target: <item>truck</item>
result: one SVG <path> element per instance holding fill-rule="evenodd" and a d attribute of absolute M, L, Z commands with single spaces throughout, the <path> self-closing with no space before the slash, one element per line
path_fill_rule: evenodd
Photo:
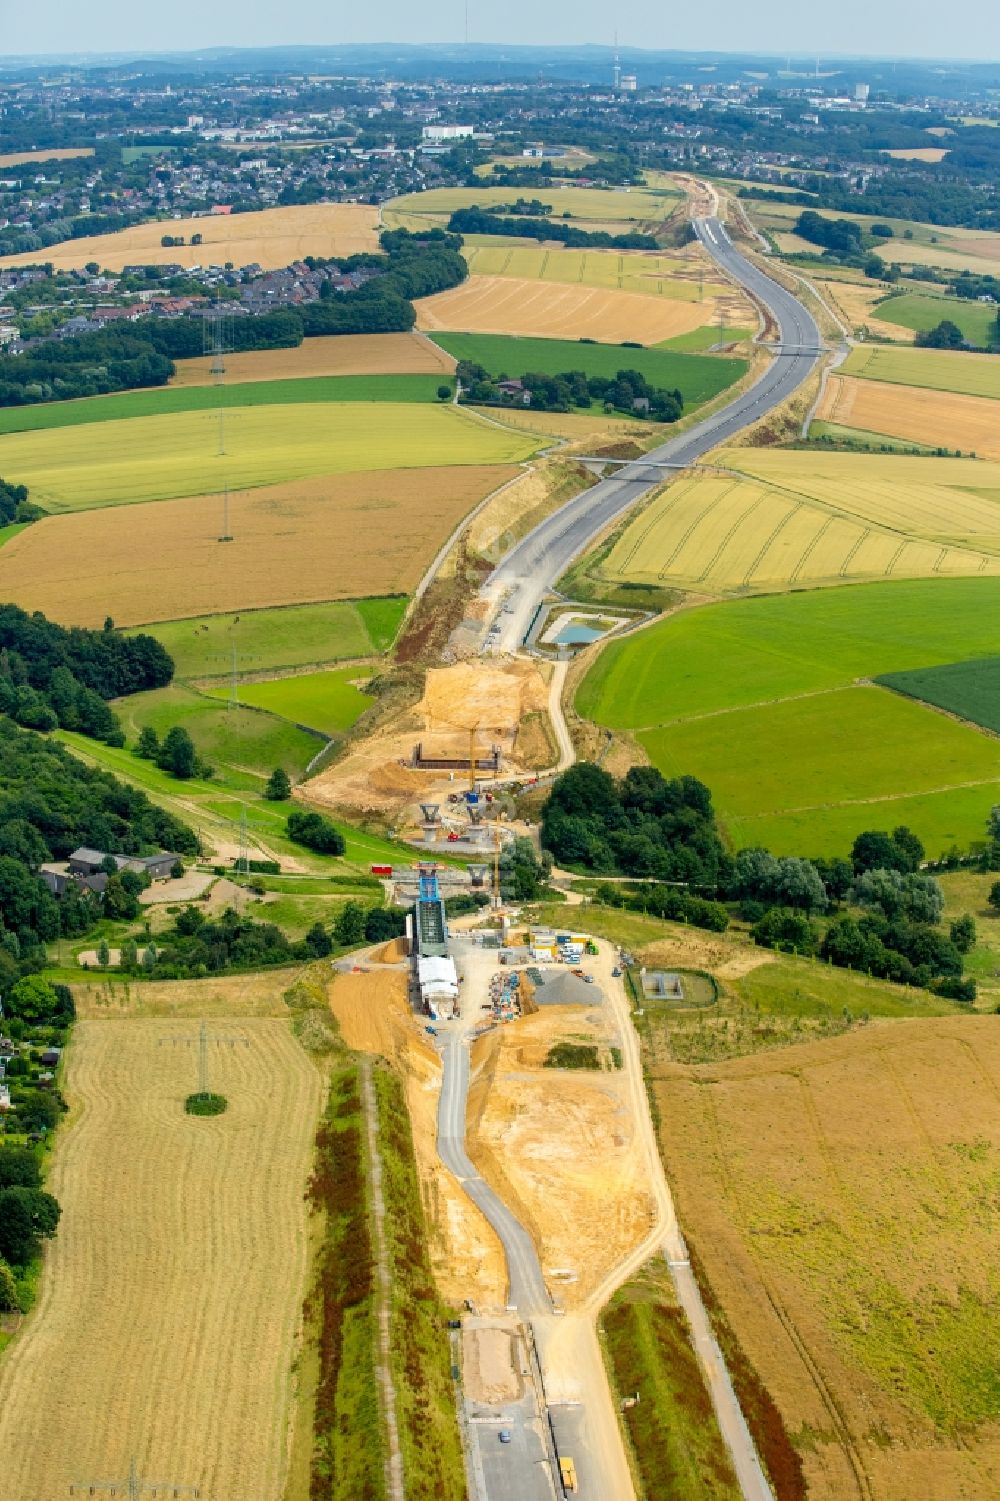
<path fill-rule="evenodd" d="M 574 1461 L 569 1457 L 560 1457 L 559 1462 L 561 1483 L 564 1494 L 577 1494 L 579 1489 Z"/>

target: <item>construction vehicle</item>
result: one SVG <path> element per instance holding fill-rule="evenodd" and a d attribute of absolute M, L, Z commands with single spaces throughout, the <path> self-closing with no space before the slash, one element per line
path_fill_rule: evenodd
<path fill-rule="evenodd" d="M 564 1494 L 577 1494 L 579 1489 L 574 1461 L 569 1457 L 559 1457 L 560 1477 Z"/>

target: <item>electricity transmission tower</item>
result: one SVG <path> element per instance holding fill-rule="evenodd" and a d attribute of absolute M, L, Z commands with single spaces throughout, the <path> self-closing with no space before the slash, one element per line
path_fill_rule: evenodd
<path fill-rule="evenodd" d="M 175 1044 L 189 1045 L 195 1042 L 198 1046 L 198 1094 L 203 1097 L 208 1096 L 210 1092 L 209 1085 L 208 1050 L 210 1042 L 219 1045 L 227 1045 L 231 1048 L 239 1044 L 249 1046 L 247 1038 L 224 1034 L 209 1034 L 205 1022 L 201 1022 L 197 1035 L 179 1035 L 161 1040 Z"/>
<path fill-rule="evenodd" d="M 128 1478 L 121 1480 L 94 1480 L 77 1482 L 69 1487 L 71 1496 L 80 1493 L 91 1496 L 102 1494 L 121 1496 L 129 1501 L 139 1501 L 146 1496 L 166 1498 L 175 1497 L 200 1497 L 201 1492 L 198 1487 L 163 1481 L 145 1481 L 140 1478 L 134 1457 L 131 1462 Z"/>
<path fill-rule="evenodd" d="M 230 542 L 234 539 L 230 530 L 229 513 L 229 486 L 227 481 L 224 488 L 223 509 L 223 530 L 218 540 L 221 542 Z"/>

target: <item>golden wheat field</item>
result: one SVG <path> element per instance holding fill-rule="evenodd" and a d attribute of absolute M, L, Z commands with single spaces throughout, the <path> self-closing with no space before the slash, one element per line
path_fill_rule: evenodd
<path fill-rule="evenodd" d="M 119 271 L 125 264 L 180 264 L 186 267 L 233 262 L 237 267 L 257 262 L 265 269 L 281 268 L 309 254 L 320 256 L 344 256 L 378 249 L 378 209 L 364 204 L 317 204 L 275 208 L 235 215 L 217 215 L 146 223 L 110 234 L 72 240 L 46 248 L 44 259 L 58 270 L 78 269 L 94 260 L 104 269 Z M 37 263 L 38 251 L 0 258 L 0 267 Z M 163 247 L 160 242 L 164 234 L 186 239 L 185 246 Z M 193 246 L 189 243 L 193 234 L 202 234 L 204 244 Z"/>
<path fill-rule="evenodd" d="M 237 406 L 220 412 L 206 409 L 15 433 L 2 437 L 4 476 L 28 485 L 36 502 L 52 513 L 216 493 L 228 486 L 233 489 L 273 485 L 311 476 L 383 470 L 472 466 L 517 463 L 534 453 L 539 443 L 496 425 L 488 425 L 452 404 L 358 402 Z"/>
<path fill-rule="evenodd" d="M 874 1022 L 836 1038 L 701 1066 L 681 1066 L 660 1055 L 649 1063 L 661 1123 L 660 1146 L 685 1233 L 740 1345 L 770 1394 L 802 1460 L 810 1501 L 979 1501 L 999 1493 L 1000 1433 L 996 1404 L 997 1265 L 995 1183 L 1000 1151 L 998 1096 L 1000 1036 L 990 1017 Z"/>
<path fill-rule="evenodd" d="M 323 336 L 306 339 L 298 348 L 253 351 L 227 354 L 224 359 L 226 385 L 295 378 L 380 374 L 451 374 L 455 364 L 453 359 L 424 336 L 416 333 L 392 333 L 388 334 Z M 212 373 L 212 356 L 176 361 L 176 373 L 170 382 L 171 386 L 208 386 L 216 383 Z"/>
<path fill-rule="evenodd" d="M 5 597 L 66 624 L 99 625 L 109 612 L 121 626 L 230 610 L 410 592 L 453 529 L 479 501 L 519 472 L 512 465 L 459 466 L 318 476 L 229 494 L 229 530 L 234 540 L 223 544 L 223 496 L 219 494 L 46 518 L 21 533 L 0 552 L 0 586 Z"/>
<path fill-rule="evenodd" d="M 646 583 L 672 583 L 713 592 L 764 591 L 853 580 L 1000 573 L 1000 509 L 994 500 L 960 484 L 970 476 L 937 472 L 896 472 L 892 466 L 915 461 L 892 457 L 888 462 L 847 454 L 822 455 L 819 467 L 811 454 L 730 450 L 719 461 L 760 473 L 748 475 L 704 470 L 690 471 L 671 483 L 623 529 L 601 566 L 602 577 Z M 987 487 L 991 478 L 1000 486 L 1000 466 L 977 466 Z"/>
<path fill-rule="evenodd" d="M 196 1048 L 170 1039 L 192 1033 L 193 1023 L 133 1020 L 79 1023 L 68 1057 L 67 1092 L 74 1113 L 57 1147 L 49 1184 L 64 1208 L 60 1229 L 48 1253 L 37 1310 L 0 1365 L 0 1429 L 6 1494 L 29 1501 L 65 1496 L 72 1481 L 125 1475 L 133 1455 L 145 1477 L 196 1486 L 212 1501 L 280 1501 L 286 1468 L 295 1356 L 306 1269 L 305 1185 L 322 1094 L 320 1077 L 282 1020 L 213 1021 L 213 1032 L 235 1039 L 210 1050 L 210 1084 L 229 1099 L 227 1113 L 213 1120 L 186 1116 L 183 1098 L 197 1086 Z"/>
<path fill-rule="evenodd" d="M 949 154 L 949 149 L 940 147 L 921 147 L 919 148 L 900 148 L 885 150 L 884 154 L 897 160 L 917 161 L 934 164 L 938 163 Z"/>
<path fill-rule="evenodd" d="M 710 323 L 729 324 L 733 318 L 747 320 L 742 300 L 736 296 L 691 302 L 612 289 L 524 280 L 515 277 L 473 275 L 461 286 L 417 302 L 418 326 L 428 331 L 447 330 L 575 339 L 586 337 L 609 343 L 632 341 L 652 345 Z"/>
<path fill-rule="evenodd" d="M 7 153 L 0 154 L 0 168 L 39 164 L 50 161 L 94 156 L 94 147 L 84 148 L 45 148 L 34 151 Z"/>
<path fill-rule="evenodd" d="M 991 458 L 1000 458 L 1000 426 L 997 403 L 994 399 L 835 375 L 829 380 L 817 416 L 837 424 L 929 445 L 938 445 Z"/>
<path fill-rule="evenodd" d="M 464 253 L 471 273 L 481 276 L 502 276 L 636 292 L 687 301 L 700 301 L 703 296 L 729 295 L 729 286 L 718 276 L 700 244 L 667 254 L 630 251 L 568 249 L 505 243 L 475 243 L 466 246 Z"/>

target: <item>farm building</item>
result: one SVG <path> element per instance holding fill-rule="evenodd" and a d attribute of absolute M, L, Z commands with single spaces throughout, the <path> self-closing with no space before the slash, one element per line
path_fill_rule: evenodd
<path fill-rule="evenodd" d="M 146 856 L 112 854 L 81 846 L 70 855 L 67 863 L 70 874 L 82 876 L 92 876 L 101 872 L 105 861 L 109 858 L 113 860 L 118 870 L 129 870 L 148 875 L 152 881 L 169 879 L 178 860 L 178 855 L 167 851 L 160 851 L 155 854 Z"/>

